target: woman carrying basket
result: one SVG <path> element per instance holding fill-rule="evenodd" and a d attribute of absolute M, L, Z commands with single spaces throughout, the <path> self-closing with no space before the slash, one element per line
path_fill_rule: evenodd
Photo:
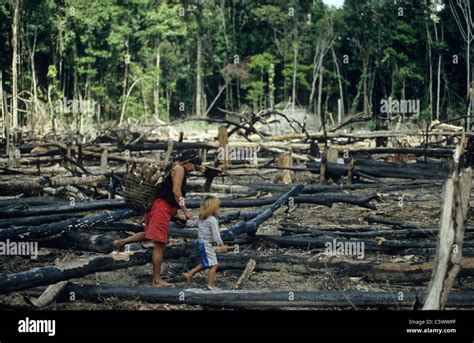
<path fill-rule="evenodd" d="M 153 285 L 159 287 L 171 287 L 173 285 L 161 279 L 161 269 L 165 247 L 168 239 L 169 227 L 172 218 L 177 217 L 178 210 L 181 209 L 187 220 L 194 219 L 191 213 L 186 207 L 184 199 L 187 191 L 186 182 L 188 174 L 200 167 L 202 160 L 198 155 L 195 150 L 187 150 L 175 156 L 173 160 L 172 165 L 167 168 L 171 169 L 150 209 L 144 215 L 145 231 L 121 240 L 114 241 L 114 247 L 116 251 L 120 251 L 124 245 L 135 242 L 141 242 L 147 240 L 154 240 L 154 249 L 152 257 L 153 267 Z"/>

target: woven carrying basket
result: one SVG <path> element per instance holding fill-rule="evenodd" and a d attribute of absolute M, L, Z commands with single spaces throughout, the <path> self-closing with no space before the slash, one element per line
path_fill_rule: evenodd
<path fill-rule="evenodd" d="M 155 185 L 145 182 L 142 178 L 135 175 L 131 172 L 127 172 L 124 179 L 125 186 L 124 193 L 125 201 L 128 206 L 134 209 L 142 211 L 146 211 L 150 208 L 157 196 L 159 185 Z"/>

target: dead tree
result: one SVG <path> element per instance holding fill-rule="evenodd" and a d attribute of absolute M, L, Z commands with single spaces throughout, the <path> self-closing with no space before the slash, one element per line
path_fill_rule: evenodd
<path fill-rule="evenodd" d="M 470 168 L 459 170 L 458 162 L 462 155 L 464 136 L 456 150 L 458 161 L 455 160 L 456 166 L 455 170 L 450 178 L 446 182 L 444 190 L 444 200 L 437 245 L 437 251 L 435 259 L 435 266 L 423 308 L 425 310 L 442 310 L 445 308 L 449 293 L 460 270 L 463 256 L 462 247 L 467 245 L 464 241 L 464 229 L 467 218 L 467 213 L 469 209 L 469 203 L 472 173 Z"/>

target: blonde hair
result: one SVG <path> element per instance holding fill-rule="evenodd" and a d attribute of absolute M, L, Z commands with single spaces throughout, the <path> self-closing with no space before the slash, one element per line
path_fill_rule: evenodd
<path fill-rule="evenodd" d="M 209 216 L 214 215 L 219 208 L 220 206 L 220 201 L 217 197 L 213 196 L 206 196 L 202 202 L 200 207 L 199 214 L 199 218 L 200 220 L 204 220 L 208 218 Z"/>

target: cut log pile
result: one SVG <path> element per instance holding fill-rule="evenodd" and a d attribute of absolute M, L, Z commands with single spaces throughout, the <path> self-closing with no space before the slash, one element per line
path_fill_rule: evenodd
<path fill-rule="evenodd" d="M 74 137 L 24 139 L 8 149 L 0 144 L 0 243 L 15 242 L 38 243 L 39 248 L 57 253 L 73 251 L 87 255 L 65 263 L 46 261 L 36 268 L 0 271 L 0 293 L 5 297 L 14 292 L 43 298 L 32 301 L 35 306 L 49 306 L 55 302 L 68 302 L 67 293 L 74 292 L 78 301 L 97 302 L 113 296 L 118 299 L 160 303 L 196 305 L 215 308 L 414 308 L 415 303 L 424 303 L 426 308 L 474 308 L 474 293 L 453 281 L 474 277 L 474 227 L 469 221 L 470 170 L 464 160 L 466 143 L 473 133 L 436 131 L 422 132 L 309 132 L 270 136 L 260 133 L 249 123 L 224 122 L 216 137 L 202 141 L 155 140 L 152 131 L 119 134 L 112 131 L 90 142 Z M 218 217 L 224 242 L 240 248 L 236 251 L 218 255 L 220 271 L 237 271 L 242 274 L 232 290 L 206 292 L 195 289 L 161 289 L 131 285 L 100 284 L 96 285 L 82 284 L 80 279 L 96 273 L 122 270 L 151 262 L 152 248 L 146 244 L 130 245 L 125 253 L 112 252 L 114 240 L 143 230 L 141 213 L 127 207 L 124 197 L 124 174 L 128 163 L 140 164 L 141 177 L 154 184 L 160 174 L 158 167 L 168 164 L 173 153 L 186 149 L 198 149 L 207 169 L 191 173 L 188 180 L 189 193 L 185 203 L 189 209 L 197 209 L 206 194 L 220 196 L 222 212 Z M 361 280 L 369 284 L 393 284 L 405 293 L 401 300 L 389 292 L 352 290 L 264 290 L 246 289 L 258 273 L 281 272 L 299 275 Z M 197 257 L 196 241 L 198 229 L 184 228 L 180 222 L 172 222 L 165 260 L 175 270 L 183 271 L 193 266 Z M 411 201 L 423 201 L 423 195 L 438 198 L 444 205 L 431 211 L 442 213 L 442 221 L 422 224 L 393 219 L 382 210 L 390 204 L 396 203 L 405 197 Z M 300 223 L 290 216 L 296 210 L 322 217 L 330 207 L 358 214 L 351 222 L 335 222 L 331 225 Z M 374 146 L 377 138 L 418 137 L 419 144 L 408 146 Z M 463 254 L 449 254 L 454 244 Z M 340 257 L 339 249 L 352 251 Z M 457 147 L 447 144 L 454 140 L 459 143 Z M 0 296 L 0 307 L 7 304 Z"/>

